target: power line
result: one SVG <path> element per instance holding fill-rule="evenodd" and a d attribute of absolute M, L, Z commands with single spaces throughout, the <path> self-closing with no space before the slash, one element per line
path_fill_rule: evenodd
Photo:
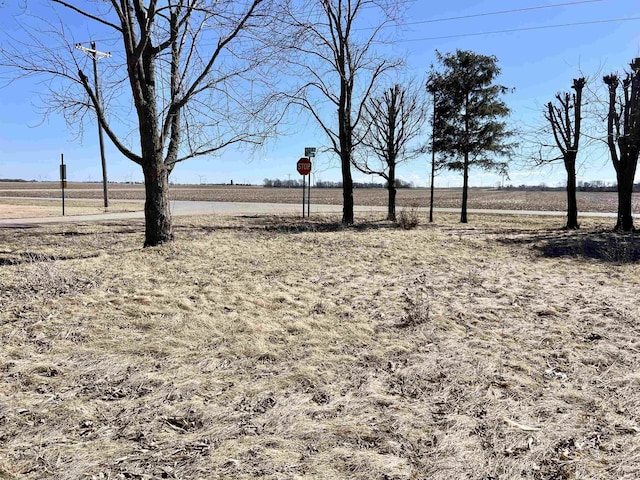
<path fill-rule="evenodd" d="M 561 3 L 537 6 L 527 7 L 522 8 L 482 13 L 451 17 L 411 22 L 404 24 L 407 25 L 412 25 L 434 23 L 481 17 L 515 13 L 537 10 L 561 7 L 566 6 L 572 6 L 581 4 L 602 2 L 604 0 L 579 0 L 581 1 L 576 1 Z"/>
<path fill-rule="evenodd" d="M 561 7 L 570 6 L 574 6 L 582 4 L 603 2 L 605 0 L 577 0 L 575 1 L 544 5 L 542 5 L 490 12 L 485 12 L 474 14 L 425 20 L 404 23 L 402 24 L 408 26 L 413 25 L 428 24 L 467 19 L 516 13 Z M 355 29 L 359 31 L 368 30 L 372 30 L 377 27 L 364 27 Z M 385 25 L 384 28 L 390 28 L 395 25 Z"/>
<path fill-rule="evenodd" d="M 628 18 L 623 18 L 604 20 L 599 20 L 579 22 L 549 25 L 528 27 L 482 32 L 467 33 L 450 35 L 438 36 L 413 39 L 406 39 L 396 40 L 397 43 L 408 42 L 414 42 L 436 40 L 456 38 L 488 35 L 504 33 L 508 33 L 546 29 L 598 24 L 600 24 L 640 20 L 640 17 L 626 17 Z"/>

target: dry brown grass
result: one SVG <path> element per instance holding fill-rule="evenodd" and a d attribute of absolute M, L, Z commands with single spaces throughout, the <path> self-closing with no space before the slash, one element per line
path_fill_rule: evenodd
<path fill-rule="evenodd" d="M 4 198 L 0 197 L 0 219 L 21 218 L 34 218 L 58 216 L 62 215 L 62 205 L 60 200 L 38 200 L 10 198 Z M 111 202 L 109 207 L 105 209 L 103 204 L 95 202 L 72 200 L 65 200 L 65 215 L 86 215 L 97 214 L 107 212 L 121 212 L 140 211 L 145 207 L 142 203 L 122 202 Z"/>
<path fill-rule="evenodd" d="M 456 216 L 441 216 L 435 226 L 422 219 L 418 228 L 408 231 L 371 218 L 345 230 L 332 216 L 305 223 L 292 217 L 177 219 L 177 242 L 144 250 L 141 223 L 63 226 L 0 231 L 0 478 L 55 479 L 179 478 L 201 479 L 636 479 L 640 477 L 640 277 L 632 256 L 639 250 L 636 237 L 610 235 L 599 224 L 584 222 L 580 233 L 555 230 L 553 219 L 477 216 L 472 227 L 456 224 Z"/>

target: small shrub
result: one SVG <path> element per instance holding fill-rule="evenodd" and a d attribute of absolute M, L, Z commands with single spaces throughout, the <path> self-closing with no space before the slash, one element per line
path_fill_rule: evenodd
<path fill-rule="evenodd" d="M 412 294 L 405 292 L 403 295 L 405 301 L 404 314 L 400 322 L 399 326 L 404 327 L 409 327 L 421 325 L 426 323 L 430 320 L 431 306 L 430 297 L 428 292 L 421 288 L 415 290 Z"/>
<path fill-rule="evenodd" d="M 35 261 L 32 263 L 26 263 L 19 266 L 14 275 L 14 280 L 11 285 L 6 285 L 8 291 L 20 298 L 24 297 L 35 296 L 43 298 L 52 298 L 63 295 L 82 292 L 95 286 L 99 275 L 97 272 L 95 278 L 83 278 L 76 275 L 71 269 L 62 267 L 59 261 Z"/>
<path fill-rule="evenodd" d="M 418 209 L 416 205 L 410 206 L 412 207 L 402 209 L 397 217 L 396 222 L 397 225 L 406 230 L 412 229 L 418 226 L 419 224 Z"/>

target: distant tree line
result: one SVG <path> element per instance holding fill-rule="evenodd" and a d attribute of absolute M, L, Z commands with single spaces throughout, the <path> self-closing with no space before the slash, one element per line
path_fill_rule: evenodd
<path fill-rule="evenodd" d="M 302 180 L 295 179 L 291 180 L 290 179 L 282 180 L 277 178 L 273 179 L 265 178 L 263 181 L 263 186 L 267 188 L 302 188 L 303 185 Z M 338 181 L 329 181 L 317 180 L 314 185 L 315 188 L 343 188 L 342 182 Z M 386 188 L 388 187 L 387 183 L 365 182 L 353 182 L 353 188 Z M 414 183 L 400 179 L 395 179 L 395 188 L 400 189 L 407 189 L 416 187 Z"/>
<path fill-rule="evenodd" d="M 614 192 L 618 192 L 618 187 L 617 183 L 607 183 L 600 180 L 590 181 L 578 181 L 577 186 L 578 191 L 586 191 L 591 192 L 595 191 Z M 633 192 L 640 192 L 640 183 L 634 183 L 633 186 Z"/>
<path fill-rule="evenodd" d="M 596 180 L 592 181 L 577 181 L 577 191 L 586 192 L 617 192 L 618 188 L 616 183 L 610 183 L 600 180 Z M 527 184 L 514 185 L 510 184 L 502 186 L 498 185 L 496 188 L 500 190 L 540 191 L 562 191 L 566 190 L 566 186 L 550 186 L 545 183 L 541 183 L 537 185 L 525 185 Z M 633 192 L 640 192 L 640 183 L 635 183 L 633 186 Z"/>
<path fill-rule="evenodd" d="M 302 188 L 302 180 L 295 179 L 293 180 L 282 180 L 277 178 L 273 179 L 265 178 L 263 181 L 263 186 L 269 188 Z"/>

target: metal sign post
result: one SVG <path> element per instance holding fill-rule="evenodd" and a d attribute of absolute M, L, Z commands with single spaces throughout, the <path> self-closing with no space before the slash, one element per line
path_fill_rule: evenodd
<path fill-rule="evenodd" d="M 305 177 L 310 174 L 312 166 L 311 161 L 305 157 L 301 157 L 297 163 L 297 172 L 303 176 L 303 192 L 302 213 L 303 219 L 305 216 L 305 199 L 307 202 L 307 216 L 311 215 L 310 214 L 310 189 L 311 179 L 309 175 L 309 194 L 307 199 L 306 197 L 306 192 L 307 188 L 306 181 Z"/>
<path fill-rule="evenodd" d="M 311 174 L 309 174 L 308 177 L 308 184 L 307 203 L 307 217 L 310 217 L 310 204 L 311 184 Z"/>
<path fill-rule="evenodd" d="M 310 205 L 311 183 L 311 165 L 309 168 L 308 195 L 307 193 L 307 216 L 310 217 Z M 309 158 L 309 161 L 315 157 L 317 151 L 316 147 L 305 147 L 305 157 Z"/>
<path fill-rule="evenodd" d="M 303 174 L 303 185 L 302 192 L 303 190 L 302 209 L 302 218 L 305 218 L 305 201 L 306 185 L 305 181 L 306 177 Z"/>
<path fill-rule="evenodd" d="M 64 217 L 65 213 L 65 189 L 67 185 L 66 184 L 66 165 L 64 165 L 64 154 L 61 154 L 60 174 L 60 178 L 62 193 L 62 214 Z"/>

